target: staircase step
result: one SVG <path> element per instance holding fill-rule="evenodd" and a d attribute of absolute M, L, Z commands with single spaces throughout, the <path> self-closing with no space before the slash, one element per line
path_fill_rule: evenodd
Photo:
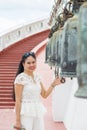
<path fill-rule="evenodd" d="M 0 94 L 5 94 L 3 93 L 8 94 L 9 94 L 13 92 L 12 90 L 0 90 Z"/>
<path fill-rule="evenodd" d="M 8 76 L 3 77 L 5 76 L 1 77 L 0 76 L 0 80 L 3 80 L 1 81 L 5 80 L 9 80 L 9 79 L 13 81 L 15 78 L 16 77 Z"/>
<path fill-rule="evenodd" d="M 7 99 L 5 98 L 11 98 L 12 100 L 13 96 L 13 89 L 11 93 L 3 93 L 5 94 L 1 93 L 0 94 L 0 99 L 3 98 Z"/>
<path fill-rule="evenodd" d="M 0 103 L 3 102 L 14 102 L 13 99 L 9 98 L 3 98 L 1 99 L 0 97 Z"/>
<path fill-rule="evenodd" d="M 0 87 L 0 91 L 5 90 L 13 90 L 13 88 L 11 87 Z"/>
<path fill-rule="evenodd" d="M 3 77 L 0 79 L 0 83 L 3 82 L 13 82 L 13 81 L 12 77 Z M 3 80 L 3 78 L 4 78 L 4 79 Z"/>
<path fill-rule="evenodd" d="M 0 92 L 12 92 L 13 88 L 12 90 L 12 87 L 7 88 L 5 87 L 1 88 L 0 86 Z M 3 90 L 3 88 L 4 88 L 4 89 Z"/>
<path fill-rule="evenodd" d="M 1 84 L 0 82 L 0 86 L 11 86 L 12 88 L 13 84 L 12 82 L 10 83 L 8 83 L 4 82 L 6 83 L 3 82 Z"/>
<path fill-rule="evenodd" d="M 2 76 L 3 77 L 15 77 L 15 74 L 13 73 L 1 73 L 0 71 L 0 80 Z"/>
<path fill-rule="evenodd" d="M 17 74 L 15 73 L 17 72 L 13 71 L 8 72 L 10 71 L 5 72 L 7 71 L 3 71 L 1 72 L 0 73 L 1 74 Z"/>
<path fill-rule="evenodd" d="M 0 106 L 0 109 L 14 109 L 14 106 Z"/>
<path fill-rule="evenodd" d="M 0 65 L 0 69 L 3 69 L 1 68 L 6 69 L 17 69 L 18 67 L 19 66 L 15 66 L 9 65 L 11 66 L 5 65 L 6 66 Z"/>
<path fill-rule="evenodd" d="M 10 71 L 8 72 L 12 71 L 10 72 L 15 71 L 13 72 L 17 71 L 17 69 L 13 69 L 9 68 L 10 69 L 5 69 L 1 68 L 3 69 L 0 68 L 0 72 L 6 72 Z"/>
<path fill-rule="evenodd" d="M 21 54 L 19 53 L 18 52 L 19 56 L 18 54 L 17 58 L 16 57 L 14 54 L 9 55 L 11 54 L 3 55 L 5 59 L 6 58 L 7 59 L 16 58 L 17 60 L 18 57 L 19 59 Z M 0 58 L 3 59 L 3 57 Z M 17 55 L 16 51 L 15 52 Z"/>
<path fill-rule="evenodd" d="M 13 60 L 8 59 L 10 60 L 6 59 L 0 59 L 0 64 L 1 64 L 6 60 L 10 63 L 13 61 Z M 17 59 L 12 58 L 14 59 L 16 63 L 19 63 L 20 59 L 17 58 Z M 6 62 L 5 63 L 6 65 Z M 14 64 L 13 63 L 13 65 L 14 65 Z"/>
<path fill-rule="evenodd" d="M 0 80 L 0 84 L 6 84 L 7 82 L 7 84 L 15 82 L 12 80 L 8 79 L 6 80 Z"/>
<path fill-rule="evenodd" d="M 7 86 L 9 85 L 4 86 L 0 85 L 0 88 L 7 88 L 5 89 L 9 88 L 13 88 L 13 84 L 12 86 Z"/>
<path fill-rule="evenodd" d="M 16 61 L 5 61 L 5 59 L 2 63 L 0 59 L 0 64 L 4 64 L 4 65 L 8 63 L 9 64 L 14 64 L 12 65 L 17 64 L 19 63 Z"/>
<path fill-rule="evenodd" d="M 0 98 L 6 98 L 4 97 L 8 98 L 12 98 L 12 94 L 0 94 Z"/>
<path fill-rule="evenodd" d="M 13 102 L 0 102 L 0 106 L 14 106 L 16 104 Z"/>

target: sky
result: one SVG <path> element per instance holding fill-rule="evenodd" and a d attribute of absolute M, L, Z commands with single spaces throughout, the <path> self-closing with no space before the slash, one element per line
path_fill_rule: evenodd
<path fill-rule="evenodd" d="M 30 22 L 39 20 L 45 18 L 49 17 L 54 3 L 54 0 L 0 0 L 0 30 L 3 30 L 8 28 L 9 27 L 13 26 L 17 24 L 24 23 L 25 21 L 29 21 Z"/>

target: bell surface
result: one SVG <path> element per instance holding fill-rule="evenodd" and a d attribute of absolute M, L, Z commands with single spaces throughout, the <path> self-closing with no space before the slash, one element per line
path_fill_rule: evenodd
<path fill-rule="evenodd" d="M 51 50 L 50 43 L 52 39 L 53 38 L 49 38 L 49 40 L 47 44 L 46 43 L 45 55 L 45 63 L 48 63 L 50 55 L 51 55 Z"/>
<path fill-rule="evenodd" d="M 85 2 L 80 8 L 78 20 L 78 45 L 77 58 L 78 56 L 77 61 L 77 76 L 79 87 L 76 93 L 75 94 L 76 98 L 77 97 L 87 98 L 87 2 Z"/>
<path fill-rule="evenodd" d="M 77 74 L 76 73 L 77 57 L 77 20 L 78 18 L 76 14 L 75 16 L 72 16 L 74 17 L 68 19 L 65 24 L 64 27 L 63 33 L 63 37 L 61 47 L 62 51 L 61 49 L 61 76 L 68 77 L 76 77 Z"/>

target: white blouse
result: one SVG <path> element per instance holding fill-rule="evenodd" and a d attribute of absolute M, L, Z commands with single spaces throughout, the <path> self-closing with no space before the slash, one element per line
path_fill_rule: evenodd
<path fill-rule="evenodd" d="M 43 105 L 40 98 L 41 88 L 40 84 L 41 80 L 41 77 L 36 73 L 34 73 L 34 82 L 32 78 L 32 77 L 23 72 L 24 73 L 19 74 L 16 78 L 14 82 L 14 84 L 20 84 L 24 86 L 22 94 L 21 104 L 21 108 L 20 115 L 30 116 L 34 116 L 39 117 L 43 115 L 46 111 L 46 109 Z"/>

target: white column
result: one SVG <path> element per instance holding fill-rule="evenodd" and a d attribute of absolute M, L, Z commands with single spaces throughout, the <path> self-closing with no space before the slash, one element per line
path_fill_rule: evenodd
<path fill-rule="evenodd" d="M 60 85 L 59 85 L 56 87 L 55 88 L 52 95 L 52 108 L 53 120 L 59 122 L 63 121 L 64 119 L 65 113 L 67 109 L 68 103 L 70 98 L 73 82 L 74 81 L 69 78 L 66 78 L 66 82 Z"/>
<path fill-rule="evenodd" d="M 73 120 L 72 120 L 71 129 L 70 130 L 87 130 L 87 99 L 80 99 L 80 98 L 77 98 L 75 99 L 75 111 L 74 111 Z M 68 130 L 69 130 L 69 129 Z"/>
<path fill-rule="evenodd" d="M 72 87 L 71 93 L 69 99 L 68 106 L 67 104 L 67 109 L 65 113 L 64 120 L 65 128 L 66 126 L 67 130 L 70 130 L 73 118 L 73 117 L 75 110 L 75 99 L 74 95 L 78 87 L 77 78 L 74 78 L 73 81 L 72 85 L 71 89 Z"/>
<path fill-rule="evenodd" d="M 67 129 L 68 130 L 87 130 L 87 99 L 79 98 L 75 97 L 74 95 L 78 87 L 77 79 L 74 79 L 74 84 L 72 88 L 72 92 L 70 98 L 69 105 L 68 103 L 68 108 L 66 112 L 66 115 L 64 121 L 65 126 Z"/>

